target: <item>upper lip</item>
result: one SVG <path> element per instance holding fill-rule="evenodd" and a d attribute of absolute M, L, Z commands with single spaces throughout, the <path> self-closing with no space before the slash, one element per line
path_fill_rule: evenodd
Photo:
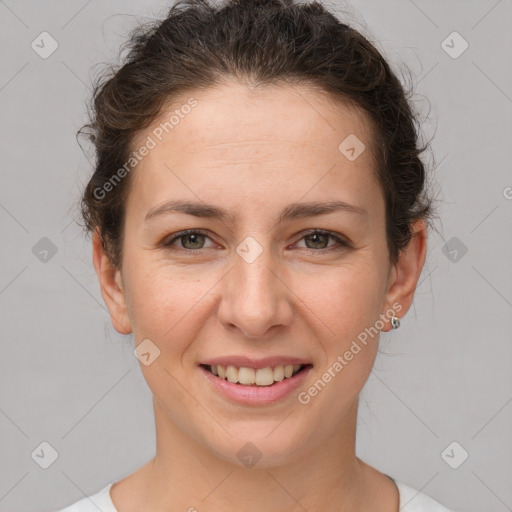
<path fill-rule="evenodd" d="M 249 357 L 237 355 L 231 356 L 223 356 L 209 359 L 199 363 L 203 365 L 220 365 L 225 366 L 232 365 L 238 367 L 238 368 L 243 367 L 258 369 L 260 368 L 273 367 L 280 365 L 285 365 L 296 364 L 305 365 L 312 364 L 308 361 L 300 358 L 288 356 L 271 356 L 258 359 L 254 359 Z"/>

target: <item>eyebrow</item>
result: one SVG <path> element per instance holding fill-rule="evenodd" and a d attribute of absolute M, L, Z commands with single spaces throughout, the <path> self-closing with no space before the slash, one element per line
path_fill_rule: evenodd
<path fill-rule="evenodd" d="M 145 217 L 145 223 L 156 217 L 174 212 L 180 212 L 197 217 L 204 218 L 216 219 L 228 224 L 233 224 L 234 214 L 216 206 L 202 203 L 180 200 L 172 200 L 163 204 L 148 211 Z M 354 213 L 366 217 L 369 213 L 362 208 L 337 200 L 338 201 L 319 202 L 293 203 L 284 208 L 279 217 L 278 223 L 288 220 L 302 218 L 312 217 L 337 212 L 343 212 Z"/>

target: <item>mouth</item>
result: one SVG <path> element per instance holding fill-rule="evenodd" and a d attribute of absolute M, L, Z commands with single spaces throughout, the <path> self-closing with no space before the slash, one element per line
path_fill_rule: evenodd
<path fill-rule="evenodd" d="M 291 364 L 271 366 L 263 368 L 239 367 L 232 365 L 216 365 L 200 364 L 201 367 L 217 378 L 244 387 L 271 387 L 282 381 L 294 378 L 297 375 L 311 368 L 313 364 Z"/>

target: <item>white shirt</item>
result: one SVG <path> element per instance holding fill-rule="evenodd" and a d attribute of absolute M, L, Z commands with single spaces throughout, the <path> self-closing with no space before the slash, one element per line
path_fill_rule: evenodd
<path fill-rule="evenodd" d="M 401 482 L 392 479 L 398 487 L 400 499 L 400 503 L 399 508 L 400 512 L 453 512 L 422 492 L 416 490 Z M 114 505 L 110 496 L 110 489 L 114 482 L 112 482 L 95 494 L 89 497 L 85 497 L 62 509 L 55 512 L 118 512 Z"/>

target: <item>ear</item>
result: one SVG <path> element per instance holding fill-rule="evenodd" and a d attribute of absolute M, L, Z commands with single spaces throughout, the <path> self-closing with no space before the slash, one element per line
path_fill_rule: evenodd
<path fill-rule="evenodd" d="M 412 303 L 418 280 L 422 270 L 425 261 L 427 248 L 427 231 L 425 222 L 421 220 L 417 220 L 412 226 L 412 234 L 411 239 L 405 249 L 400 252 L 399 259 L 396 265 L 391 269 L 385 301 L 385 311 L 392 308 L 396 311 L 395 315 L 399 318 L 405 316 Z M 391 328 L 390 319 L 386 316 L 386 324 L 383 331 L 388 332 Z M 400 304 L 401 308 L 395 304 Z"/>
<path fill-rule="evenodd" d="M 101 293 L 110 314 L 113 327 L 121 334 L 128 334 L 132 332 L 132 328 L 128 313 L 125 291 L 123 287 L 121 271 L 112 265 L 109 257 L 106 253 L 101 238 L 99 228 L 96 228 L 93 235 L 93 262 L 100 284 Z"/>

